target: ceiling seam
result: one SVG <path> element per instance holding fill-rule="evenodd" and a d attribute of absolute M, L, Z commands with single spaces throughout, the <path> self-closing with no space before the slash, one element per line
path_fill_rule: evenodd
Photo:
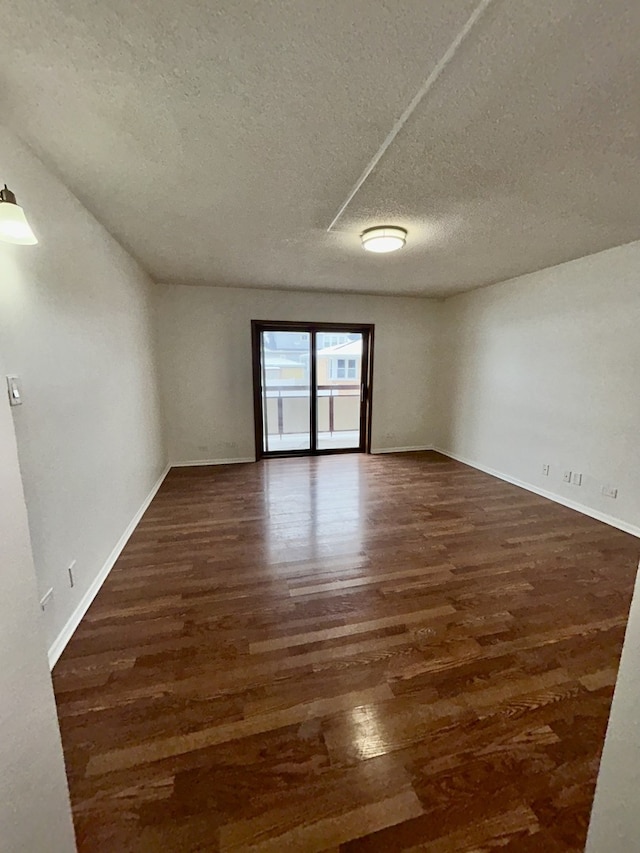
<path fill-rule="evenodd" d="M 378 150 L 368 164 L 327 228 L 327 232 L 331 232 L 334 227 L 394 141 L 413 113 L 453 59 L 458 50 L 494 0 L 481 0 L 476 7 L 445 53 L 423 83 L 394 125 Z"/>

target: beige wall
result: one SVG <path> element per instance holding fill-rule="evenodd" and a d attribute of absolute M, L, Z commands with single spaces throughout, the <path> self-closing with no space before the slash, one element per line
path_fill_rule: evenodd
<path fill-rule="evenodd" d="M 158 289 L 158 320 L 162 392 L 171 462 L 254 459 L 254 432 L 251 351 L 251 319 L 375 324 L 375 342 L 372 443 L 374 450 L 431 445 L 436 432 L 439 416 L 436 408 L 437 354 L 441 303 L 424 299 L 161 285 Z"/>
<path fill-rule="evenodd" d="M 638 382 L 640 366 L 640 242 L 446 300 L 443 315 L 447 337 L 445 346 L 441 387 L 443 417 L 438 445 L 462 458 L 608 517 L 640 534 L 640 396 Z M 583 474 L 582 486 L 563 483 L 562 476 L 565 469 Z M 603 496 L 602 485 L 616 486 L 619 494 L 616 500 Z M 542 475 L 543 463 L 551 466 L 549 477 Z"/>
<path fill-rule="evenodd" d="M 40 244 L 30 247 L 0 244 L 0 344 L 7 371 L 21 376 L 25 403 L 13 411 L 40 597 L 52 586 L 55 594 L 41 619 L 47 645 L 52 646 L 97 576 L 165 465 L 157 384 L 151 282 L 134 261 L 44 166 L 12 136 L 0 129 L 2 177 L 15 192 L 26 211 Z M 75 559 L 75 588 L 70 587 L 67 568 Z"/>
<path fill-rule="evenodd" d="M 0 395 L 0 525 L 2 593 L 0 600 L 0 850 L 4 853 L 71 853 L 75 846 L 60 739 L 44 641 L 38 622 L 38 606 L 35 576 L 30 547 L 26 512 L 18 464 L 16 444 L 7 395 Z M 4 366 L 0 357 L 0 370 L 4 376 Z"/>

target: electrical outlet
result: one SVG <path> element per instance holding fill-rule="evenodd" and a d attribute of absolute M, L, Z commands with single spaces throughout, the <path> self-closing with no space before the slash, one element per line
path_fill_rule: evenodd
<path fill-rule="evenodd" d="M 582 483 L 582 474 L 580 473 L 575 473 L 575 471 L 572 475 L 572 484 L 580 486 Z"/>
<path fill-rule="evenodd" d="M 610 486 L 602 486 L 602 494 L 607 497 L 613 498 L 613 499 L 617 498 L 618 491 L 617 488 Z"/>
<path fill-rule="evenodd" d="M 549 476 L 550 468 L 549 464 L 544 464 L 542 467 L 542 474 L 545 476 Z"/>
<path fill-rule="evenodd" d="M 572 482 L 571 481 L 572 476 L 572 472 L 568 470 L 564 472 L 563 477 L 563 482 L 568 483 Z"/>
<path fill-rule="evenodd" d="M 54 592 L 53 588 L 50 588 L 41 599 L 40 602 L 41 609 L 44 611 L 51 600 L 53 596 L 53 592 Z"/>
<path fill-rule="evenodd" d="M 76 560 L 73 560 L 68 567 L 68 571 L 70 587 L 73 588 L 75 583 L 74 578 L 74 574 L 73 574 L 76 563 Z"/>

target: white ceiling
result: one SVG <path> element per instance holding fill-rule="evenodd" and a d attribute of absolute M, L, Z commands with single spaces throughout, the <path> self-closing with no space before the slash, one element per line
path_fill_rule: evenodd
<path fill-rule="evenodd" d="M 3 30 L 0 57 L 0 101 L 3 119 L 49 164 L 98 219 L 137 257 L 157 282 L 442 295 L 507 278 L 640 238 L 640 3 L 635 0 L 481 0 L 243 0 L 135 0 L 0 0 Z M 359 232 L 374 224 L 402 224 L 410 230 L 407 248 L 391 256 L 373 256 L 360 249 Z M 369 165 L 382 155 L 331 231 L 327 230 Z M 394 137 L 388 137 L 421 88 L 424 94 Z"/>

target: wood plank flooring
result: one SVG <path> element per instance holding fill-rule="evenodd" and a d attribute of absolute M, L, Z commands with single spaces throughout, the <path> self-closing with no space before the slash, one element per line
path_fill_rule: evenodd
<path fill-rule="evenodd" d="M 54 670 L 54 680 L 80 852 L 90 853 L 218 851 L 394 851 L 539 853 L 582 851 L 640 549 L 640 540 L 434 453 L 375 456 L 350 455 L 265 461 L 260 464 L 172 470 Z"/>

